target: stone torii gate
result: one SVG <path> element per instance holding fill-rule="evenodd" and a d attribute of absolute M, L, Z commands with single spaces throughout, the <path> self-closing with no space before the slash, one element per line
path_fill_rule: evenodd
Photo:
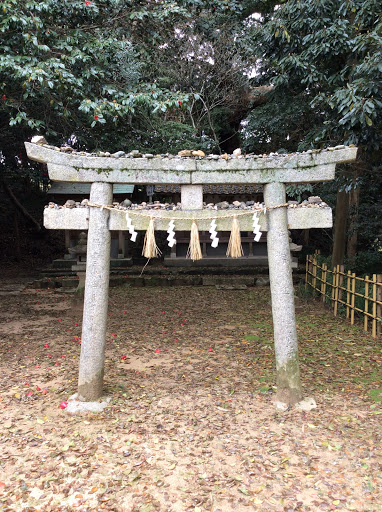
<path fill-rule="evenodd" d="M 267 232 L 267 242 L 273 318 L 277 379 L 276 401 L 292 405 L 302 399 L 298 357 L 298 344 L 295 319 L 294 294 L 288 229 L 328 228 L 332 226 L 332 213 L 329 207 L 306 208 L 285 206 L 272 208 L 286 203 L 285 184 L 329 181 L 335 178 L 335 164 L 355 161 L 357 148 L 341 146 L 320 151 L 315 150 L 287 155 L 256 156 L 224 159 L 217 157 L 175 157 L 171 158 L 153 157 L 109 157 L 65 152 L 51 146 L 25 143 L 28 158 L 47 164 L 51 181 L 83 183 L 91 183 L 90 202 L 101 207 L 70 209 L 44 209 L 44 226 L 49 229 L 88 230 L 87 260 L 81 350 L 77 399 L 84 402 L 92 402 L 101 398 L 103 390 L 104 360 L 108 299 L 111 230 L 128 230 L 126 217 L 118 210 L 109 210 L 101 206 L 112 205 L 112 185 L 122 183 L 137 184 L 178 184 L 181 188 L 182 211 L 166 211 L 150 210 L 150 216 L 155 217 L 155 230 L 167 230 L 170 219 L 175 219 L 176 230 L 191 230 L 192 217 L 197 218 L 199 230 L 208 230 L 212 211 L 203 210 L 203 184 L 264 184 L 264 199 L 267 210 L 260 215 L 260 229 Z M 231 222 L 226 211 L 215 211 L 216 231 L 229 231 Z M 135 230 L 146 230 L 150 217 L 134 215 Z M 253 231 L 252 219 L 250 215 L 240 217 L 240 230 Z"/>

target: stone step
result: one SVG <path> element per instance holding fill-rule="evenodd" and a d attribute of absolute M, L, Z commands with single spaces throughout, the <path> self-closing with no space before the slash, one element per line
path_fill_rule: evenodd
<path fill-rule="evenodd" d="M 53 259 L 52 266 L 53 269 L 71 269 L 72 265 L 75 265 L 77 260 L 75 259 L 69 259 L 62 258 L 54 260 Z M 110 263 L 110 268 L 119 268 L 131 266 L 133 262 L 132 258 L 111 258 Z"/>
<path fill-rule="evenodd" d="M 214 286 L 218 285 L 225 286 L 234 286 L 241 285 L 250 286 L 254 286 L 255 282 L 255 276 L 220 276 L 216 275 L 214 276 L 203 276 L 203 286 Z"/>

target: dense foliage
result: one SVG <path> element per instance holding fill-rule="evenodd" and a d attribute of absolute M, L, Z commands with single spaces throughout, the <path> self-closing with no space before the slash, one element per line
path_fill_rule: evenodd
<path fill-rule="evenodd" d="M 265 152 L 283 149 L 290 151 L 340 144 L 356 144 L 359 148 L 359 161 L 353 165 L 339 167 L 337 180 L 334 184 L 336 190 L 357 191 L 356 198 L 350 206 L 349 212 L 351 220 L 348 230 L 349 238 L 357 231 L 362 248 L 374 250 L 379 246 L 378 237 L 382 239 L 382 216 L 374 214 L 382 207 L 381 197 L 382 109 L 382 27 L 380 2 L 376 0 L 287 0 L 274 9 L 272 5 L 251 29 L 253 46 L 259 55 L 257 74 L 253 81 L 257 85 L 273 85 L 273 89 L 267 94 L 268 101 L 251 112 L 245 122 L 243 133 L 243 143 L 247 150 Z M 323 191 L 334 188 L 330 185 L 316 188 L 317 192 Z"/>
<path fill-rule="evenodd" d="M 260 84 L 274 84 L 274 89 L 267 104 L 253 112 L 249 117 L 247 146 L 259 145 L 264 148 L 273 146 L 275 136 L 279 145 L 295 150 L 297 146 L 304 148 L 318 144 L 353 143 L 370 151 L 379 150 L 382 142 L 382 22 L 380 18 L 380 2 L 376 0 L 347 0 L 343 1 L 321 0 L 289 0 L 253 27 L 253 45 L 260 57 L 257 76 L 254 81 Z M 268 137 L 264 137 L 264 126 L 267 121 L 271 122 Z M 286 110 L 286 119 L 282 114 Z"/>
<path fill-rule="evenodd" d="M 2 133 L 8 137 L 2 147 L 11 151 L 31 133 L 42 132 L 53 142 L 66 142 L 73 133 L 81 145 L 85 144 L 90 149 L 99 147 L 117 149 L 132 147 L 155 151 L 167 151 L 168 146 L 172 149 L 173 131 L 178 131 L 173 150 L 183 145 L 201 146 L 207 149 L 220 142 L 211 120 L 212 111 L 218 107 L 229 109 L 235 102 L 234 88 L 243 87 L 243 64 L 234 52 L 235 36 L 245 14 L 246 2 L 226 1 L 215 3 L 187 0 L 175 2 L 105 0 L 101 1 L 65 0 L 25 1 L 7 0 L 0 3 L 1 18 L 0 29 L 4 43 L 0 55 L 0 125 Z M 219 54 L 225 55 L 224 62 L 215 62 L 214 45 L 219 47 Z M 231 65 L 235 60 L 235 72 L 230 73 Z M 225 26 L 224 37 L 220 35 Z"/>

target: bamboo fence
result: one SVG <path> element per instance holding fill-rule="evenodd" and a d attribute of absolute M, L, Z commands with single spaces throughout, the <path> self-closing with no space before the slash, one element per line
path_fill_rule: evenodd
<path fill-rule="evenodd" d="M 364 331 L 371 329 L 372 336 L 375 338 L 382 333 L 382 274 L 373 274 L 372 279 L 368 276 L 361 278 L 351 271 L 345 272 L 343 265 L 336 266 L 333 270 L 329 270 L 325 263 L 319 264 L 315 255 L 308 255 L 306 262 L 305 288 L 310 287 L 314 293 L 318 292 L 323 303 L 329 306 L 333 309 L 334 316 L 341 314 L 346 315 L 346 319 L 353 325 L 359 318 L 363 323 Z"/>

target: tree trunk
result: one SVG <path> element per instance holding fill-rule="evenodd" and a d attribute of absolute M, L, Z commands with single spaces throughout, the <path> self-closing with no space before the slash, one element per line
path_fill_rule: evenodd
<path fill-rule="evenodd" d="M 335 214 L 334 233 L 334 241 L 332 259 L 332 267 L 343 264 L 345 254 L 346 240 L 346 228 L 348 211 L 349 203 L 349 198 L 348 194 L 344 191 L 338 191 L 337 194 L 337 198 Z"/>
<path fill-rule="evenodd" d="M 310 238 L 310 231 L 309 229 L 305 229 L 304 231 L 303 240 L 304 246 L 307 247 L 309 246 Z"/>
<path fill-rule="evenodd" d="M 354 263 L 357 252 L 357 248 L 358 236 L 357 229 L 358 211 L 360 192 L 360 187 L 352 189 L 349 195 L 349 238 L 347 244 L 347 255 L 350 261 Z"/>

